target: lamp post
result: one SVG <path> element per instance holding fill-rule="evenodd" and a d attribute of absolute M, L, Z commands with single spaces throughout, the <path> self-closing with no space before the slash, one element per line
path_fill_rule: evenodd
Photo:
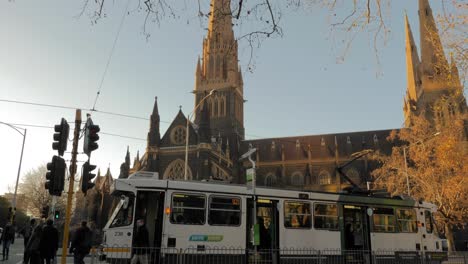
<path fill-rule="evenodd" d="M 2 124 L 6 125 L 10 127 L 16 131 L 21 135 L 23 136 L 23 140 L 21 152 L 20 156 L 20 160 L 18 169 L 16 181 L 14 194 L 12 200 L 12 221 L 16 211 L 16 202 L 17 192 L 22 163 L 23 155 L 24 148 L 27 131 L 27 129 L 14 126 L 10 124 L 2 122 L 0 122 Z M 21 129 L 25 131 L 23 133 L 19 130 Z"/>
<path fill-rule="evenodd" d="M 188 154 L 189 130 L 189 126 L 190 120 L 193 115 L 196 111 L 206 99 L 215 93 L 216 91 L 217 90 L 213 89 L 204 97 L 199 101 L 199 102 L 194 108 L 191 113 L 187 116 L 186 129 L 186 136 L 185 140 L 186 142 L 185 151 L 185 155 L 184 174 L 184 180 L 187 181 L 188 179 L 188 174 L 187 176 L 188 170 Z"/>
<path fill-rule="evenodd" d="M 404 147 L 403 146 L 404 163 L 405 167 L 405 171 L 407 187 L 407 195 L 410 196 L 410 189 L 409 180 L 408 167 L 407 162 L 406 149 L 409 149 L 410 145 L 410 144 Z M 431 139 L 436 136 L 440 135 L 440 132 L 437 132 L 424 139 L 419 140 L 414 143 L 413 144 L 413 145 L 421 143 L 425 143 L 423 142 Z"/>

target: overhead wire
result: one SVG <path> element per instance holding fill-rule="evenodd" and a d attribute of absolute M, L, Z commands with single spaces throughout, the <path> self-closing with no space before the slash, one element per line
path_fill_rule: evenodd
<path fill-rule="evenodd" d="M 113 43 L 108 59 L 99 85 L 95 100 L 92 108 L 91 111 L 95 111 L 95 108 L 102 89 L 102 86 L 104 81 L 110 64 L 116 45 L 118 39 L 124 22 L 127 14 L 130 1 L 131 0 L 127 0 L 125 11 L 123 14 L 118 30 Z"/>
<path fill-rule="evenodd" d="M 45 107 L 49 107 L 67 109 L 74 109 L 72 110 L 81 109 L 84 111 L 89 111 L 102 114 L 116 116 L 124 117 L 134 119 L 149 121 L 151 119 L 143 117 L 134 115 L 132 115 L 119 113 L 106 111 L 102 111 L 83 108 L 77 107 L 73 107 L 61 105 L 51 104 L 38 103 L 23 101 L 16 100 L 0 99 L 0 102 L 14 103 L 21 104 L 38 106 Z M 291 140 L 281 139 L 281 137 L 276 138 L 268 138 L 278 142 L 293 143 L 297 143 Z M 112 136 L 117 136 L 125 138 L 141 140 L 145 140 L 147 139 L 125 136 L 116 134 L 108 133 Z M 53 128 L 48 126 L 33 125 L 23 124 L 23 126 Z M 259 139 L 264 139 L 266 138 L 256 135 L 248 134 L 244 134 Z M 171 124 L 172 122 L 168 121 L 160 120 L 161 123 Z M 219 133 L 224 131 L 219 129 L 214 129 Z M 84 121 L 81 123 L 85 123 Z M 104 134 L 103 132 L 100 133 Z M 20 125 L 22 124 L 17 124 Z M 256 139 L 251 139 L 254 140 Z"/>
<path fill-rule="evenodd" d="M 45 128 L 52 129 L 55 127 L 51 126 L 39 125 L 33 124 L 15 123 L 7 123 L 9 124 L 17 126 L 31 127 L 40 128 Z M 118 137 L 131 139 L 138 140 L 142 140 L 146 141 L 146 139 L 142 138 L 128 136 L 112 133 L 103 132 L 99 132 L 100 134 Z M 84 132 L 83 128 L 82 130 L 81 128 L 80 135 L 81 133 L 80 138 L 83 136 Z"/>

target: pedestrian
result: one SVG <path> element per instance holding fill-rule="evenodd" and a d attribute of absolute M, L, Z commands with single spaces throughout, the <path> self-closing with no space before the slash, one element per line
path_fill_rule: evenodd
<path fill-rule="evenodd" d="M 44 259 L 46 264 L 51 264 L 51 260 L 55 259 L 56 252 L 58 248 L 59 237 L 58 236 L 58 231 L 53 225 L 53 221 L 54 220 L 51 219 L 47 220 L 46 225 L 43 229 L 42 234 L 40 241 L 40 246 L 39 246 L 42 263 L 44 263 Z"/>
<path fill-rule="evenodd" d="M 131 264 L 137 264 L 138 262 L 141 264 L 147 264 L 148 262 L 148 257 L 149 237 L 149 233 L 145 225 L 145 223 L 143 219 L 139 219 L 138 221 L 137 219 L 137 228 L 134 240 L 133 251 L 134 254 L 131 261 Z"/>
<path fill-rule="evenodd" d="M 3 245 L 2 256 L 3 259 L 1 260 L 8 260 L 9 254 L 9 249 L 10 245 L 14 243 L 15 233 L 15 228 L 14 223 L 8 222 L 5 227 L 4 229 L 0 240 Z"/>
<path fill-rule="evenodd" d="M 29 240 L 31 237 L 34 230 L 36 223 L 36 221 L 33 217 L 30 221 L 30 222 L 29 226 L 26 226 L 23 231 L 24 241 L 24 248 L 23 263 L 28 263 L 29 261 L 29 252 L 27 251 L 27 247 Z"/>
<path fill-rule="evenodd" d="M 24 264 L 28 264 L 28 260 L 30 264 L 40 264 L 41 262 L 40 249 L 40 245 L 42 234 L 43 229 L 41 224 L 40 224 L 34 228 L 32 235 L 29 240 L 27 246 L 26 250 L 29 258 L 28 259 Z"/>
<path fill-rule="evenodd" d="M 69 250 L 69 252 L 74 254 L 74 264 L 84 264 L 84 259 L 87 254 L 89 254 L 91 248 L 92 240 L 92 235 L 90 230 L 87 226 L 87 222 L 83 221 L 80 227 L 76 230 L 72 240 L 71 246 Z"/>

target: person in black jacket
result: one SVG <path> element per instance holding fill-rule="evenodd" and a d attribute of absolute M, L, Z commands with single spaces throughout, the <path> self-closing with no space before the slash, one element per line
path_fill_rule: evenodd
<path fill-rule="evenodd" d="M 35 227 L 26 247 L 26 251 L 28 255 L 28 257 L 25 262 L 25 264 L 37 264 L 41 263 L 40 250 L 40 241 L 42 236 L 42 232 L 43 228 L 41 223 L 39 225 Z"/>
<path fill-rule="evenodd" d="M 5 227 L 1 236 L 0 242 L 3 244 L 3 252 L 2 250 L 3 256 L 3 260 L 8 260 L 9 254 L 9 249 L 10 245 L 14 243 L 15 233 L 15 226 L 9 222 L 8 222 Z"/>
<path fill-rule="evenodd" d="M 135 234 L 133 246 L 134 255 L 131 261 L 131 264 L 137 264 L 138 262 L 141 264 L 147 264 L 148 262 L 149 240 L 149 234 L 143 219 L 139 219 L 138 221 L 137 219 L 137 230 Z"/>
<path fill-rule="evenodd" d="M 55 257 L 58 246 L 59 238 L 58 231 L 53 225 L 53 220 L 49 219 L 48 221 L 47 219 L 46 225 L 43 229 L 42 235 L 41 236 L 39 250 L 40 248 L 40 255 L 42 259 L 42 263 L 44 263 L 44 259 L 46 264 L 50 264 L 51 262 Z"/>
<path fill-rule="evenodd" d="M 87 223 L 88 222 L 84 221 L 81 223 L 81 227 L 77 229 L 74 235 L 69 252 L 74 254 L 74 264 L 84 264 L 84 257 L 90 252 L 92 241 L 92 235 L 90 230 L 87 226 Z"/>

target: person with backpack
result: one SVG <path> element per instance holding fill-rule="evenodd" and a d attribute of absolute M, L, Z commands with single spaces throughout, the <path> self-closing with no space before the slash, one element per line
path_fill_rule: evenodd
<path fill-rule="evenodd" d="M 36 221 L 33 217 L 30 221 L 30 225 L 25 227 L 23 231 L 24 241 L 24 248 L 23 263 L 28 263 L 29 261 L 29 253 L 27 249 L 27 246 L 30 239 L 32 235 L 36 224 Z"/>
<path fill-rule="evenodd" d="M 9 254 L 9 249 L 10 245 L 14 243 L 15 233 L 15 225 L 9 222 L 8 222 L 5 227 L 2 234 L 0 241 L 3 245 L 2 255 L 3 259 L 4 260 L 8 260 Z"/>
<path fill-rule="evenodd" d="M 28 256 L 24 263 L 26 264 L 30 263 L 31 264 L 37 264 L 41 263 L 40 252 L 40 243 L 42 235 L 43 228 L 41 224 L 39 224 L 39 225 L 35 227 L 31 236 L 28 242 L 26 249 Z"/>
<path fill-rule="evenodd" d="M 84 259 L 86 255 L 88 255 L 91 249 L 92 243 L 92 234 L 90 230 L 87 226 L 87 222 L 83 221 L 80 226 L 76 231 L 72 240 L 71 246 L 69 250 L 70 253 L 73 253 L 74 257 L 74 264 L 84 264 Z"/>
<path fill-rule="evenodd" d="M 43 229 L 42 234 L 40 241 L 40 246 L 39 246 L 42 263 L 44 263 L 44 259 L 46 264 L 50 264 L 53 259 L 55 258 L 56 252 L 58 248 L 59 236 L 58 231 L 53 225 L 53 221 L 54 220 L 51 219 L 47 220 L 46 225 Z"/>

